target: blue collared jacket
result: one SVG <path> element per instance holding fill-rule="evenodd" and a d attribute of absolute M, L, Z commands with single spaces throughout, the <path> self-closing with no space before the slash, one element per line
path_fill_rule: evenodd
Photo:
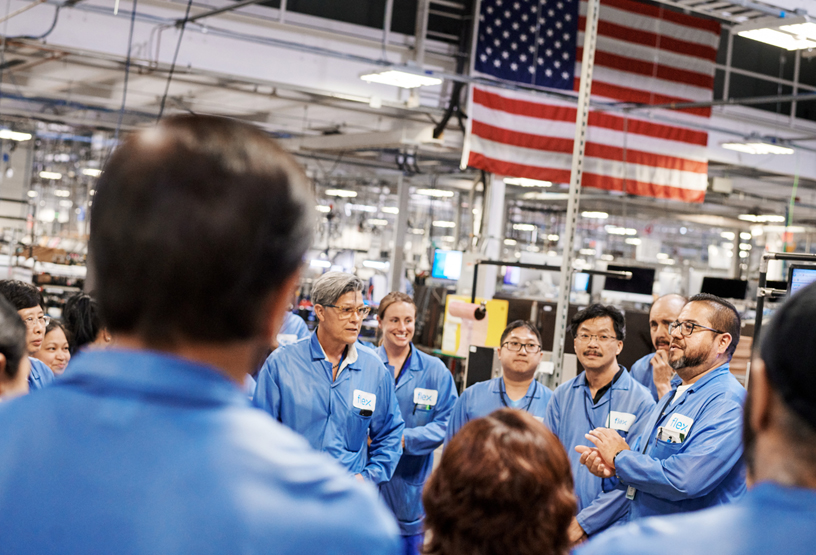
<path fill-rule="evenodd" d="M 330 454 L 353 474 L 361 474 L 376 484 L 389 480 L 393 475 L 402 453 L 401 445 L 404 425 L 395 394 L 394 379 L 374 351 L 355 343 L 349 346 L 336 380 L 332 382 L 332 368 L 314 332 L 309 339 L 304 339 L 272 353 L 260 371 L 253 402 L 282 423 L 304 436 L 314 448 Z"/>
<path fill-rule="evenodd" d="M 786 487 L 771 483 L 761 483 L 748 492 L 742 499 L 733 503 L 694 513 L 645 519 L 615 528 L 584 545 L 576 551 L 576 555 L 682 555 L 691 554 L 748 555 L 804 554 L 813 553 L 816 545 L 816 490 L 810 489 Z"/>
<path fill-rule="evenodd" d="M 652 353 L 641 358 L 634 363 L 630 371 L 633 378 L 649 390 L 654 400 L 659 401 L 658 392 L 653 377 L 653 369 L 651 365 L 651 361 L 656 353 Z M 675 388 L 683 383 L 681 379 L 676 374 L 671 381 L 672 388 Z"/>
<path fill-rule="evenodd" d="M 743 404 L 746 392 L 729 371 L 729 365 L 725 364 L 711 371 L 689 387 L 675 402 L 668 404 L 675 394 L 675 389 L 666 394 L 657 404 L 649 420 L 647 431 L 631 445 L 631 450 L 622 451 L 615 459 L 616 473 L 622 488 L 633 487 L 636 491 L 630 505 L 629 521 L 644 517 L 692 511 L 732 502 L 742 497 L 746 490 L 742 440 Z M 678 444 L 656 438 L 660 427 L 673 427 L 684 433 L 685 439 Z M 643 442 L 648 442 L 645 454 L 641 454 Z"/>
<path fill-rule="evenodd" d="M 510 405 L 510 400 L 507 396 L 502 376 L 483 382 L 477 383 L 466 389 L 456 403 L 449 422 L 445 442 L 446 446 L 450 440 L 465 424 L 471 420 L 486 416 L 495 411 Z M 539 420 L 543 422 L 546 415 L 547 406 L 553 394 L 550 389 L 537 381 L 533 380 L 520 404 L 522 411 L 529 406 L 528 412 Z"/>
<path fill-rule="evenodd" d="M 645 430 L 655 404 L 648 390 L 634 380 L 627 370 L 622 366 L 623 371 L 620 376 L 603 395 L 598 403 L 594 404 L 585 372 L 558 387 L 548 405 L 545 423 L 559 439 L 566 450 L 571 463 L 578 502 L 577 521 L 589 536 L 600 532 L 626 516 L 629 505 L 621 502 L 625 494 L 617 488 L 613 480 L 603 480 L 591 474 L 579 461 L 581 455 L 573 449 L 578 445 L 594 446 L 584 435 L 596 427 L 612 427 L 624 438 L 636 438 Z"/>
<path fill-rule="evenodd" d="M 307 442 L 250 405 L 239 386 L 211 367 L 156 352 L 110 350 L 81 353 L 71 362 L 73 370 L 39 393 L 0 404 L 0 552 L 19 554 L 59 553 L 64 554 L 110 553 L 141 555 L 169 554 L 282 553 L 290 555 L 368 553 L 374 555 L 394 555 L 399 549 L 398 530 L 393 518 L 371 485 L 358 483 L 328 457 L 311 449 Z"/>
<path fill-rule="evenodd" d="M 409 358 L 396 383 L 396 395 L 405 424 L 404 439 L 404 451 L 396 470 L 391 480 L 380 484 L 380 491 L 385 501 L 391 508 L 398 520 L 402 535 L 411 536 L 421 534 L 424 515 L 421 499 L 423 486 L 432 469 L 434 450 L 441 445 L 444 439 L 449 418 L 458 397 L 452 374 L 438 358 L 425 354 L 412 345 Z M 377 353 L 393 377 L 395 369 L 389 365 L 385 348 L 380 346 Z"/>
<path fill-rule="evenodd" d="M 304 320 L 298 315 L 291 312 L 287 312 L 277 337 L 279 346 L 285 346 L 310 336 L 308 328 Z"/>
<path fill-rule="evenodd" d="M 54 382 L 55 377 L 52 371 L 45 363 L 33 357 L 29 357 L 31 368 L 28 381 L 30 391 L 39 390 Z"/>

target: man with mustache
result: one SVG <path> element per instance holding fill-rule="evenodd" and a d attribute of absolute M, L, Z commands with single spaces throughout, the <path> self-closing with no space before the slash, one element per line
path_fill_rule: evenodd
<path fill-rule="evenodd" d="M 812 554 L 816 542 L 816 437 L 816 377 L 811 364 L 816 354 L 816 285 L 811 285 L 798 293 L 775 313 L 772 322 L 765 327 L 758 356 L 752 364 L 743 427 L 745 458 L 752 487 L 745 497 L 735 503 L 694 513 L 645 520 L 616 529 L 590 542 L 580 555 L 652 554 L 675 555 L 690 553 L 716 553 L 720 555 Z"/>
<path fill-rule="evenodd" d="M 738 342 L 740 333 L 740 315 L 732 304 L 714 295 L 700 294 L 692 297 L 670 328 L 672 340 L 668 360 L 683 382 L 660 400 L 652 414 L 647 431 L 630 446 L 618 433 L 607 428 L 597 428 L 585 436 L 595 444 L 595 448 L 579 445 L 574 448 L 582 454 L 580 461 L 599 477 L 608 478 L 616 477 L 629 502 L 629 520 L 658 515 L 694 511 L 739 500 L 745 492 L 745 472 L 741 439 L 742 409 L 745 391 L 729 371 L 729 362 Z"/>
<path fill-rule="evenodd" d="M 312 446 L 331 455 L 360 480 L 366 479 L 378 485 L 391 479 L 402 454 L 402 440 L 404 425 L 395 392 L 394 378 L 375 352 L 357 343 L 362 322 L 369 311 L 362 298 L 364 284 L 361 279 L 351 274 L 333 271 L 324 274 L 313 283 L 311 295 L 319 325 L 313 335 L 272 352 L 259 373 L 253 402 L 280 422 L 306 437 Z"/>
<path fill-rule="evenodd" d="M 575 352 L 584 372 L 557 388 L 547 410 L 545 423 L 565 446 L 591 445 L 585 438 L 586 432 L 600 426 L 612 429 L 623 438 L 636 437 L 645 430 L 654 402 L 648 390 L 634 380 L 627 370 L 617 362 L 617 355 L 621 352 L 625 335 L 625 322 L 623 314 L 616 307 L 593 304 L 575 315 L 571 322 Z M 594 476 L 580 464 L 580 454 L 570 448 L 569 453 L 572 466 L 579 512 L 570 525 L 569 532 L 570 541 L 574 544 L 605 529 L 625 516 L 628 506 L 622 502 L 624 492 L 617 489 L 612 481 Z"/>
<path fill-rule="evenodd" d="M 668 328 L 677 318 L 686 302 L 686 298 L 676 294 L 670 294 L 661 297 L 654 302 L 650 310 L 649 321 L 651 341 L 656 351 L 641 358 L 632 365 L 631 372 L 633 378 L 650 390 L 656 402 L 672 389 L 672 381 L 680 382 L 671 366 L 668 359 L 671 337 Z"/>

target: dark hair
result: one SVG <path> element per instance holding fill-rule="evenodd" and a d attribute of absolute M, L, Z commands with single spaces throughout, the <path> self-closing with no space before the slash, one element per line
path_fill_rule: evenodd
<path fill-rule="evenodd" d="M 542 345 L 542 339 L 539 331 L 531 322 L 523 320 L 516 320 L 507 325 L 507 326 L 502 333 L 500 340 L 500 344 L 503 345 L 506 338 L 513 330 L 520 328 L 524 328 L 526 329 L 535 335 L 538 341 L 539 345 Z"/>
<path fill-rule="evenodd" d="M 298 270 L 312 237 L 314 204 L 307 178 L 293 158 L 256 127 L 220 117 L 183 115 L 164 118 L 157 126 L 131 134 L 114 153 L 99 181 L 92 208 L 89 259 L 102 318 L 112 332 L 135 333 L 152 346 L 170 345 L 185 339 L 225 342 L 255 337 L 261 328 L 268 299 Z"/>
<path fill-rule="evenodd" d="M 740 340 L 741 318 L 735 306 L 726 300 L 714 295 L 706 293 L 700 293 L 689 298 L 688 303 L 697 302 L 702 302 L 707 304 L 711 309 L 711 326 L 717 330 L 729 333 L 732 338 L 731 345 L 725 350 L 729 361 L 733 355 Z"/>
<path fill-rule="evenodd" d="M 40 292 L 34 285 L 17 280 L 0 280 L 0 293 L 17 311 L 32 308 L 39 306 L 44 307 L 43 297 Z"/>
<path fill-rule="evenodd" d="M 569 549 L 567 530 L 577 507 L 570 464 L 563 447 L 556 436 L 527 412 L 505 408 L 466 424 L 452 439 L 442 454 L 440 465 L 433 473 L 424 490 L 423 503 L 426 513 L 426 528 L 430 533 L 430 540 L 423 552 L 427 555 L 505 555 L 510 553 L 522 555 L 566 554 Z"/>
<path fill-rule="evenodd" d="M 47 336 L 48 334 L 56 329 L 62 330 L 68 341 L 70 346 L 71 340 L 71 334 L 61 321 L 55 318 L 52 318 L 47 326 L 43 337 Z"/>
<path fill-rule="evenodd" d="M 809 432 L 810 439 L 809 446 L 813 448 L 816 430 L 816 374 L 813 370 L 813 360 L 816 355 L 816 328 L 813 324 L 816 313 L 816 284 L 812 284 L 798 292 L 778 309 L 769 324 L 765 327 L 760 343 L 759 353 L 765 365 L 765 371 L 771 386 L 781 398 L 785 406 L 792 412 L 790 420 L 793 425 L 788 427 L 794 436 L 802 432 Z"/>
<path fill-rule="evenodd" d="M 0 296 L 0 351 L 6 360 L 5 373 L 8 378 L 14 378 L 19 370 L 20 361 L 27 355 L 26 334 L 26 327 L 14 306 L 5 299 L 4 297 Z"/>
<path fill-rule="evenodd" d="M 588 320 L 607 317 L 612 320 L 616 338 L 621 341 L 625 340 L 626 332 L 625 318 L 622 312 L 617 308 L 611 305 L 603 305 L 599 303 L 595 303 L 576 313 L 571 320 L 570 331 L 574 337 L 578 329 L 582 323 Z"/>
<path fill-rule="evenodd" d="M 416 304 L 413 298 L 408 294 L 397 291 L 392 291 L 384 296 L 380 302 L 378 308 L 378 317 L 382 320 L 388 307 L 397 302 L 404 302 L 413 305 L 416 312 Z"/>
<path fill-rule="evenodd" d="M 86 293 L 78 293 L 68 299 L 63 307 L 62 316 L 69 339 L 70 349 L 72 355 L 86 345 L 95 341 L 100 331 L 104 328 L 96 301 Z"/>

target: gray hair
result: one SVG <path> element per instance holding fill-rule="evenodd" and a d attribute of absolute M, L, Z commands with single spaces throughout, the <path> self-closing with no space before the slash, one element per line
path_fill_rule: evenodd
<path fill-rule="evenodd" d="M 340 297 L 349 292 L 362 292 L 364 288 L 364 282 L 358 277 L 348 273 L 335 271 L 331 271 L 324 274 L 313 283 L 311 294 L 312 304 L 325 306 L 335 304 Z"/>

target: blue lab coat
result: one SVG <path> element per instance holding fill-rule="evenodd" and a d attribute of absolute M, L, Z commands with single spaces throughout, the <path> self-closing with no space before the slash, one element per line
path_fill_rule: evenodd
<path fill-rule="evenodd" d="M 310 335 L 308 328 L 304 320 L 298 315 L 291 312 L 287 312 L 277 336 L 277 341 L 280 346 L 285 346 L 307 337 Z"/>
<path fill-rule="evenodd" d="M 441 445 L 444 439 L 449 418 L 458 397 L 452 374 L 438 358 L 425 354 L 412 345 L 409 358 L 396 383 L 396 395 L 405 424 L 404 436 L 405 444 L 403 454 L 391 480 L 380 484 L 379 488 L 383 498 L 397 517 L 402 535 L 411 536 L 422 533 L 424 513 L 421 501 L 423 487 L 432 470 L 434 450 Z M 385 347 L 377 348 L 377 353 L 393 377 L 395 368 L 389 365 Z M 436 395 L 433 406 L 420 400 L 423 396 L 432 395 Z"/>
<path fill-rule="evenodd" d="M 29 357 L 31 368 L 28 381 L 30 391 L 39 390 L 54 382 L 55 377 L 52 371 L 45 363 L 33 357 Z"/>
<path fill-rule="evenodd" d="M 305 440 L 251 406 L 239 387 L 214 368 L 173 356 L 152 352 L 111 349 L 80 353 L 72 363 L 72 371 L 41 392 L 0 404 L 0 552 L 20 554 L 62 553 L 172 554 L 277 553 L 300 555 L 316 553 L 346 554 L 350 553 L 395 554 L 399 548 L 398 528 L 372 486 L 355 482 L 336 462 L 310 448 Z"/>
<path fill-rule="evenodd" d="M 456 403 L 450 418 L 446 435 L 445 444 L 469 421 L 486 416 L 495 411 L 505 407 L 505 401 L 509 406 L 513 406 L 507 396 L 502 377 L 498 377 L 484 382 L 479 382 L 466 389 Z M 526 409 L 529 403 L 528 412 L 539 420 L 543 422 L 546 415 L 547 406 L 553 394 L 550 389 L 537 381 L 533 380 L 525 396 L 519 403 L 521 410 Z M 504 390 L 504 403 L 501 397 Z"/>
<path fill-rule="evenodd" d="M 692 511 L 732 502 L 742 497 L 746 491 L 742 441 L 741 437 L 745 391 L 729 370 L 729 365 L 725 364 L 715 369 L 690 386 L 677 401 L 667 405 L 668 401 L 674 397 L 675 389 L 668 393 L 658 402 L 650 418 L 646 433 L 616 457 L 616 473 L 623 490 L 632 485 L 637 491 L 630 505 L 629 521 L 644 517 Z M 673 423 L 679 423 L 677 429 L 688 435 L 680 444 L 657 439 L 658 427 L 671 427 Z M 645 455 L 641 454 L 643 441 L 648 441 Z"/>
<path fill-rule="evenodd" d="M 623 366 L 623 373 L 594 405 L 585 371 L 558 387 L 548 405 L 545 423 L 559 439 L 565 448 L 571 463 L 578 502 L 577 521 L 589 536 L 600 532 L 626 516 L 629 505 L 620 501 L 626 493 L 616 488 L 615 480 L 603 480 L 593 475 L 579 461 L 581 454 L 573 450 L 576 445 L 594 446 L 584 435 L 596 427 L 612 427 L 624 438 L 635 438 L 645 431 L 655 404 L 648 390 L 634 380 Z M 609 418 L 613 410 L 614 418 Z"/>
<path fill-rule="evenodd" d="M 257 377 L 257 386 L 253 400 L 254 404 L 306 438 L 313 447 L 332 456 L 351 473 L 359 474 L 377 484 L 392 478 L 402 453 L 401 445 L 404 425 L 395 393 L 394 379 L 374 351 L 355 343 L 349 346 L 336 380 L 332 382 L 332 368 L 314 332 L 310 337 L 273 352 L 266 361 Z M 371 438 L 370 448 L 366 441 Z"/>
<path fill-rule="evenodd" d="M 652 353 L 643 357 L 635 362 L 630 371 L 633 378 L 648 389 L 651 393 L 654 400 L 659 401 L 657 389 L 654 382 L 651 361 L 656 353 Z M 671 384 L 673 388 L 682 384 L 682 380 L 676 375 L 671 379 Z"/>
<path fill-rule="evenodd" d="M 753 555 L 802 554 L 813 553 L 816 545 L 816 490 L 781 486 L 773 483 L 759 483 L 740 500 L 733 503 L 694 513 L 645 519 L 616 528 L 599 536 L 577 550 L 575 555 L 683 555 L 690 554 Z"/>

